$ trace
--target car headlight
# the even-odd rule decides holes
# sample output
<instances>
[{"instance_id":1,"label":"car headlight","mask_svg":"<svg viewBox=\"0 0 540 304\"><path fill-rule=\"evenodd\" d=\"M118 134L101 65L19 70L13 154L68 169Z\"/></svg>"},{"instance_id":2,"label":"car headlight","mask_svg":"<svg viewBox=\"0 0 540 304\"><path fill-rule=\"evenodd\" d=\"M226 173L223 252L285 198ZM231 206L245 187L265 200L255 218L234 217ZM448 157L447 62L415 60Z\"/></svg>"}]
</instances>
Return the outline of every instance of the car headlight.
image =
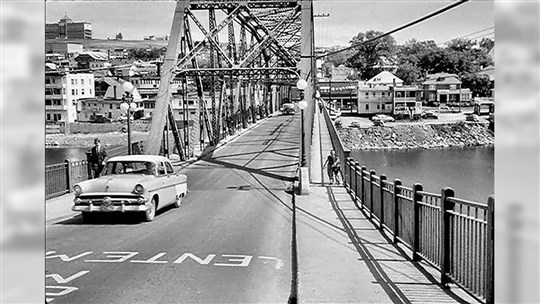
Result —
<instances>
[{"instance_id":1,"label":"car headlight","mask_svg":"<svg viewBox=\"0 0 540 304\"><path fill-rule=\"evenodd\" d=\"M142 185L138 184L134 187L133 192L137 194L142 194L144 191L144 187Z\"/></svg>"},{"instance_id":2,"label":"car headlight","mask_svg":"<svg viewBox=\"0 0 540 304\"><path fill-rule=\"evenodd\" d=\"M82 189L79 185L75 185L73 188L74 191L76 195L78 195L82 193Z\"/></svg>"}]
</instances>

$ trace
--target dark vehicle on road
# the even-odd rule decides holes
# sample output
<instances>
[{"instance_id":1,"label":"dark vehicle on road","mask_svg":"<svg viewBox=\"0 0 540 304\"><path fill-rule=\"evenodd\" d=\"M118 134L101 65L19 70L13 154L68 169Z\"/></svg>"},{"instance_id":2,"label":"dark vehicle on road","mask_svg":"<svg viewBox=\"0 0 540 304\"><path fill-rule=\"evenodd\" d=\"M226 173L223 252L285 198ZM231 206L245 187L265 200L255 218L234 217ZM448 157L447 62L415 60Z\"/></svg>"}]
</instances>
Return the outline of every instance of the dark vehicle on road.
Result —
<instances>
[{"instance_id":1,"label":"dark vehicle on road","mask_svg":"<svg viewBox=\"0 0 540 304\"><path fill-rule=\"evenodd\" d=\"M284 115L294 115L296 111L295 110L294 104L290 103L286 103L282 105L281 113Z\"/></svg>"}]
</instances>

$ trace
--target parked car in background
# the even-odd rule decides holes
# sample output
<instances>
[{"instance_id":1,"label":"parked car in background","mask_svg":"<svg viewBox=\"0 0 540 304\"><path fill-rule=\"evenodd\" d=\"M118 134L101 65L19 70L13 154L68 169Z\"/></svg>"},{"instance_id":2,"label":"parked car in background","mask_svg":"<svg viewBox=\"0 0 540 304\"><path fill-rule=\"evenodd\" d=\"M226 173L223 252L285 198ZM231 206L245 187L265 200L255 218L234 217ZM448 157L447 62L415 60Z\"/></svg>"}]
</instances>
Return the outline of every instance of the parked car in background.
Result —
<instances>
[{"instance_id":1,"label":"parked car in background","mask_svg":"<svg viewBox=\"0 0 540 304\"><path fill-rule=\"evenodd\" d=\"M371 120L375 122L375 121L390 122L395 122L395 119L393 117L383 114L377 114L373 116L372 115Z\"/></svg>"},{"instance_id":2,"label":"parked car in background","mask_svg":"<svg viewBox=\"0 0 540 304\"><path fill-rule=\"evenodd\" d=\"M143 215L144 221L153 221L156 211L170 205L178 208L187 193L187 176L174 171L172 164L166 157L153 155L129 155L113 157L106 161L106 164L100 177L78 183L73 188L75 195L73 210L81 212L84 221L91 221L94 215L101 213L120 212L124 213L129 212Z\"/></svg>"},{"instance_id":3,"label":"parked car in background","mask_svg":"<svg viewBox=\"0 0 540 304\"><path fill-rule=\"evenodd\" d=\"M466 117L466 121L477 122L481 121L480 120L479 116L476 114L467 114Z\"/></svg>"},{"instance_id":4,"label":"parked car in background","mask_svg":"<svg viewBox=\"0 0 540 304\"><path fill-rule=\"evenodd\" d=\"M281 111L282 115L294 115L296 111L295 112L295 108L294 104L290 103L286 103L282 105Z\"/></svg>"},{"instance_id":5,"label":"parked car in background","mask_svg":"<svg viewBox=\"0 0 540 304\"><path fill-rule=\"evenodd\" d=\"M438 119L439 117L440 116L436 113L431 111L426 111L422 113L421 117L424 119Z\"/></svg>"}]
</instances>

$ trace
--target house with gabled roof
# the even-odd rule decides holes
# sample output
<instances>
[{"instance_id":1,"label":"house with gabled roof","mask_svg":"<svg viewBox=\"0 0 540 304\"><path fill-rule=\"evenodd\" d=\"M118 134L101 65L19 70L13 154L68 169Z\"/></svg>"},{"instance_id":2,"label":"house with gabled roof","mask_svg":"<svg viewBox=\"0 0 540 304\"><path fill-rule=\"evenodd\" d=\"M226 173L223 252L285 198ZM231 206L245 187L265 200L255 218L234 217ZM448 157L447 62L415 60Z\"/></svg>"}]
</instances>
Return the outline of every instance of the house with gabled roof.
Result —
<instances>
[{"instance_id":1,"label":"house with gabled roof","mask_svg":"<svg viewBox=\"0 0 540 304\"><path fill-rule=\"evenodd\" d=\"M402 86L403 84L403 80L391 73L387 71L383 71L378 74L367 81L366 80L367 87L384 86Z\"/></svg>"},{"instance_id":2,"label":"house with gabled roof","mask_svg":"<svg viewBox=\"0 0 540 304\"><path fill-rule=\"evenodd\" d=\"M421 99L428 104L441 104L452 103L469 102L471 99L471 92L469 89L461 87L461 81L456 74L442 73L435 73L437 74L428 75L427 80L422 83Z\"/></svg>"}]
</instances>

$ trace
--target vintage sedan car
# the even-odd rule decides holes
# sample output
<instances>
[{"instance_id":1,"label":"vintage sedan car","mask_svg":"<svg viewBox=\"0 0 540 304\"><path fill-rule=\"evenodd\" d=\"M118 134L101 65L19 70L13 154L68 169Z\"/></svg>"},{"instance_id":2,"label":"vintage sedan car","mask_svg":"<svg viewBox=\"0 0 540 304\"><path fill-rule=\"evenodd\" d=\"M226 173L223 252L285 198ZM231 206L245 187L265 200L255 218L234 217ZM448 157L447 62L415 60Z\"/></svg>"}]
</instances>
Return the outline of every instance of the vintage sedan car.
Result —
<instances>
[{"instance_id":1,"label":"vintage sedan car","mask_svg":"<svg viewBox=\"0 0 540 304\"><path fill-rule=\"evenodd\" d=\"M377 114L373 116L372 115L371 119L373 122L378 121L382 121L383 123L390 122L395 122L395 119L393 117L383 114Z\"/></svg>"},{"instance_id":2,"label":"vintage sedan car","mask_svg":"<svg viewBox=\"0 0 540 304\"><path fill-rule=\"evenodd\" d=\"M178 208L187 193L187 176L174 171L170 161L165 157L153 155L129 155L127 156L118 156L108 159L100 177L78 183L73 188L75 195L73 211L80 211L84 221L90 221L94 213L107 212L130 212L142 214L145 221L153 221L156 211L170 205Z\"/></svg>"}]
</instances>

